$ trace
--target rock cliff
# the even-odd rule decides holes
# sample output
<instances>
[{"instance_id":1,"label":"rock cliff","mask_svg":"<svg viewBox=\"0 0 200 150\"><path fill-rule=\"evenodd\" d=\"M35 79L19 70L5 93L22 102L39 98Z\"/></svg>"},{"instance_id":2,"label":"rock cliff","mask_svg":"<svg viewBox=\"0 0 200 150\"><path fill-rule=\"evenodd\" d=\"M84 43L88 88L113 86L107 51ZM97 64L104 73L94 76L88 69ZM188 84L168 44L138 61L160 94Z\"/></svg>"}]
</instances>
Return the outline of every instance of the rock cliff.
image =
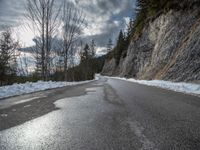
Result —
<instances>
[{"instance_id":1,"label":"rock cliff","mask_svg":"<svg viewBox=\"0 0 200 150\"><path fill-rule=\"evenodd\" d=\"M126 55L121 56L119 65L116 65L114 58L110 58L106 60L102 73L102 74L111 76L132 77L138 79L145 79L149 80L156 79L162 80L181 81L200 81L200 14L198 9L192 9L194 10L180 11L176 11L172 10L166 13L161 14L153 20L148 22L145 26L140 37L136 39L132 40L131 44L130 44Z\"/></svg>"}]
</instances>

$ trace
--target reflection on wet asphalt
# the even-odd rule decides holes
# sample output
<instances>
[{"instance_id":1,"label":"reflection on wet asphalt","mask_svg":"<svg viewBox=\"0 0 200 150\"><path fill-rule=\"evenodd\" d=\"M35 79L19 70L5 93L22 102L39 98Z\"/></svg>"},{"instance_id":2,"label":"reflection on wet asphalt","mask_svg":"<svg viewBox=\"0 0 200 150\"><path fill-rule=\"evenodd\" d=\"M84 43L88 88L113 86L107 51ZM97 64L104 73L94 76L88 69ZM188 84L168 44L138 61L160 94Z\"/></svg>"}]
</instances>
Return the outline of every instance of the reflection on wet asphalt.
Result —
<instances>
[{"instance_id":1,"label":"reflection on wet asphalt","mask_svg":"<svg viewBox=\"0 0 200 150\"><path fill-rule=\"evenodd\" d=\"M136 84L114 79L108 79L101 77L99 81L92 82L88 84L54 90L44 94L45 98L36 99L19 105L13 106L13 101L21 102L20 97L16 97L5 104L12 107L0 110L0 150L195 150L200 149L200 104L199 97L192 96L152 87ZM37 97L37 93L33 97Z\"/></svg>"},{"instance_id":2,"label":"reflection on wet asphalt","mask_svg":"<svg viewBox=\"0 0 200 150\"><path fill-rule=\"evenodd\" d=\"M132 149L136 147L138 142L134 137L128 125L125 121L127 113L123 107L119 105L115 105L107 101L104 92L104 87L103 86L99 87L94 87L86 89L87 94L79 97L67 98L61 99L55 102L55 104L59 109L39 118L33 120L25 123L22 125L5 130L0 133L0 144L2 149L8 150L23 149L27 150L34 149L70 149L79 150L86 149L88 150L97 149Z\"/></svg>"}]
</instances>

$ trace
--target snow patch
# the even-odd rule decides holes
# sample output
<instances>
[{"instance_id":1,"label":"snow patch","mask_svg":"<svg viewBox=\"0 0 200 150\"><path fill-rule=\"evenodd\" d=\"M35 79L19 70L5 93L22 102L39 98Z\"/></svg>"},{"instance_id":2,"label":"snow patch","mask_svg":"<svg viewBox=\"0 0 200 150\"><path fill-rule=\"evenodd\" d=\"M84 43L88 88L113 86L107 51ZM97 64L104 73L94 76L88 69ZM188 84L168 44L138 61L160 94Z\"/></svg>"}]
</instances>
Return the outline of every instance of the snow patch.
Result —
<instances>
[{"instance_id":1,"label":"snow patch","mask_svg":"<svg viewBox=\"0 0 200 150\"><path fill-rule=\"evenodd\" d=\"M9 97L14 96L25 94L41 91L49 89L59 88L61 87L77 85L88 83L92 81L98 80L99 78L97 75L94 80L79 82L58 82L48 81L50 82L39 81L35 83L29 82L22 84L14 84L10 86L6 86L0 87L0 99Z\"/></svg>"},{"instance_id":2,"label":"snow patch","mask_svg":"<svg viewBox=\"0 0 200 150\"><path fill-rule=\"evenodd\" d=\"M132 78L128 79L127 78L113 77L107 77L109 78L118 79L127 81L141 84L145 85L158 87L171 90L178 92L186 93L189 94L200 95L200 84L196 84L181 82L177 82L177 83L175 82L159 80L150 80L152 81L144 80L136 80Z\"/></svg>"}]
</instances>

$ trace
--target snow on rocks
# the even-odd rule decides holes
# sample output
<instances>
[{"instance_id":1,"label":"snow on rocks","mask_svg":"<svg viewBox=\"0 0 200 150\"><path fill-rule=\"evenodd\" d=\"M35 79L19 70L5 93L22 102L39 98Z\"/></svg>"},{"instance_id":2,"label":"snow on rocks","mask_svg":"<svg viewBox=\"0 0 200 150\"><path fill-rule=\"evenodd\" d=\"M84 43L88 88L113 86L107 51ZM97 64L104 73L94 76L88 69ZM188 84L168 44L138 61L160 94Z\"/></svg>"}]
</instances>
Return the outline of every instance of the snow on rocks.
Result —
<instances>
[{"instance_id":1,"label":"snow on rocks","mask_svg":"<svg viewBox=\"0 0 200 150\"><path fill-rule=\"evenodd\" d=\"M200 97L200 84L187 83L183 82L174 82L158 80L149 80L151 81L145 80L136 80L132 78L129 79L116 77L111 77L111 78L123 80L127 81L141 84L145 85L158 87L171 90L178 92L180 92L190 94L199 95Z\"/></svg>"}]
</instances>

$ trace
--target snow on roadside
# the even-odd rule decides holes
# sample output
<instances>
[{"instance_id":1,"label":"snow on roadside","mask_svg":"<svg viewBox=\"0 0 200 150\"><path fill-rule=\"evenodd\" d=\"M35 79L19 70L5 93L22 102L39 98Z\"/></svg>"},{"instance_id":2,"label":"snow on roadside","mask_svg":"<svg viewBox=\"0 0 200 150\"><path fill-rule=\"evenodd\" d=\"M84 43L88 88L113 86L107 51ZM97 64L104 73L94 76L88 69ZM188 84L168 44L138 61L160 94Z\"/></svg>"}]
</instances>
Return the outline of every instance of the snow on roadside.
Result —
<instances>
[{"instance_id":1,"label":"snow on roadside","mask_svg":"<svg viewBox=\"0 0 200 150\"><path fill-rule=\"evenodd\" d=\"M178 92L180 92L190 94L200 95L200 84L196 84L181 82L176 82L178 83L174 82L158 80L150 80L152 81L144 80L136 80L132 78L129 79L116 77L108 77L111 78L118 79L127 81L141 84L145 85L158 87L171 90Z\"/></svg>"},{"instance_id":2,"label":"snow on roadside","mask_svg":"<svg viewBox=\"0 0 200 150\"><path fill-rule=\"evenodd\" d=\"M0 99L9 97L14 96L25 94L41 91L49 89L59 88L61 87L77 85L92 82L90 81L95 81L93 80L89 81L77 82L58 82L48 81L50 82L39 81L35 83L29 82L22 84L12 84L14 85L0 87ZM95 80L98 80L98 78L96 75Z\"/></svg>"}]
</instances>

